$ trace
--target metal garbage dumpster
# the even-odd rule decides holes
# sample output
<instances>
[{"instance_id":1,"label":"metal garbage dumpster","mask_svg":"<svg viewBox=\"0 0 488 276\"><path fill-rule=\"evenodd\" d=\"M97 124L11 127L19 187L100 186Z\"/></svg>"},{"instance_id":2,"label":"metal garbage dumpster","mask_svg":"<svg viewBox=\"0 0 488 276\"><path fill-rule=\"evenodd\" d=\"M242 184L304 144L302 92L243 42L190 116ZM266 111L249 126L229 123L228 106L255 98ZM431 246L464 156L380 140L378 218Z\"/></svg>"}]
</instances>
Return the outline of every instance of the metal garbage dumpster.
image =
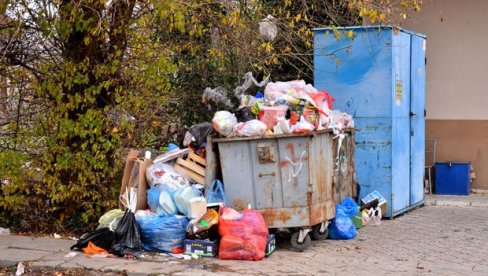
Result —
<instances>
[{"instance_id":1,"label":"metal garbage dumpster","mask_svg":"<svg viewBox=\"0 0 488 276\"><path fill-rule=\"evenodd\" d=\"M334 137L333 144L334 161L333 168L334 166L333 175L333 188L335 195L335 202L338 203L342 202L345 198L349 197L357 199L358 195L355 171L355 160L354 156L355 150L354 130L348 129L343 132L341 137Z\"/></svg>"},{"instance_id":2,"label":"metal garbage dumpster","mask_svg":"<svg viewBox=\"0 0 488 276\"><path fill-rule=\"evenodd\" d=\"M268 228L288 228L292 231L291 244L297 250L303 250L310 245L311 237L315 239L327 239L327 231L328 221L335 217L335 194L332 183L333 171L333 134L329 129L312 133L242 138L225 138L213 140L218 146L222 176L226 195L234 209L243 209L250 205L262 213Z\"/></svg>"}]
</instances>

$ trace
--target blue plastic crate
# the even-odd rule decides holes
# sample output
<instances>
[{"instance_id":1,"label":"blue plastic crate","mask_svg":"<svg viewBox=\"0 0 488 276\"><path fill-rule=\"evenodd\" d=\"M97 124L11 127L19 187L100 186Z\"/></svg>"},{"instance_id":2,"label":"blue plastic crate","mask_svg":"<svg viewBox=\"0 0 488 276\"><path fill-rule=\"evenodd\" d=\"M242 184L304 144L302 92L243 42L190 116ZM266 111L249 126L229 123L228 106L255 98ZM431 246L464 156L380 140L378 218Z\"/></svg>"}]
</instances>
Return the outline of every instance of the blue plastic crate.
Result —
<instances>
[{"instance_id":1,"label":"blue plastic crate","mask_svg":"<svg viewBox=\"0 0 488 276\"><path fill-rule=\"evenodd\" d=\"M435 164L435 194L446 195L469 195L470 191L470 162L439 162Z\"/></svg>"}]
</instances>

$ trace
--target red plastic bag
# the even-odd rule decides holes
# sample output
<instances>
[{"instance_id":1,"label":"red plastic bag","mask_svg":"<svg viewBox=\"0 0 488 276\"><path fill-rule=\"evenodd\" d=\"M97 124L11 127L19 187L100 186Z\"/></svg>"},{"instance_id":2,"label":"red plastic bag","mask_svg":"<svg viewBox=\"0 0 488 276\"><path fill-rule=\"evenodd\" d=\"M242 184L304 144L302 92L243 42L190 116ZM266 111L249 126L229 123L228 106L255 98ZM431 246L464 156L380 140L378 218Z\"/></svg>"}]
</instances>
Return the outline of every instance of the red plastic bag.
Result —
<instances>
[{"instance_id":1,"label":"red plastic bag","mask_svg":"<svg viewBox=\"0 0 488 276\"><path fill-rule=\"evenodd\" d=\"M219 224L219 232L222 237L219 249L219 258L225 260L263 260L268 234L268 230L266 225L262 216L258 211L246 209L243 212L241 217L237 219L226 219L225 213L228 211L234 211L230 208L224 207L220 209Z\"/></svg>"}]
</instances>

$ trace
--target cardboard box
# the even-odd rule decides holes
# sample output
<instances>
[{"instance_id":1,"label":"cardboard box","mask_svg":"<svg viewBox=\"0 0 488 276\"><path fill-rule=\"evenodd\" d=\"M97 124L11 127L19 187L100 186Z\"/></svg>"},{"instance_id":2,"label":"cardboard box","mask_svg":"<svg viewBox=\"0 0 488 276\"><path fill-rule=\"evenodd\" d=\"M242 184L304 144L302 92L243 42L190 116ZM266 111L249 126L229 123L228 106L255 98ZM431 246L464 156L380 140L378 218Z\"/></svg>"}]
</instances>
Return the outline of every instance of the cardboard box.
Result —
<instances>
[{"instance_id":1,"label":"cardboard box","mask_svg":"<svg viewBox=\"0 0 488 276\"><path fill-rule=\"evenodd\" d=\"M265 256L267 257L269 256L275 251L276 247L276 239L274 234L271 234L268 236L267 243L265 250Z\"/></svg>"},{"instance_id":2,"label":"cardboard box","mask_svg":"<svg viewBox=\"0 0 488 276\"><path fill-rule=\"evenodd\" d=\"M151 159L144 160L139 151L132 149L129 153L127 157L122 180L120 191L120 195L124 194L133 187L137 186L137 205L136 210L144 210L148 208L147 203L147 189L148 187L146 179L146 168L153 163ZM122 211L126 209L124 205L119 202L119 207Z\"/></svg>"},{"instance_id":3,"label":"cardboard box","mask_svg":"<svg viewBox=\"0 0 488 276\"><path fill-rule=\"evenodd\" d=\"M366 204L374 200L374 199L378 199L379 201L379 202L378 206L380 207L382 214L386 214L388 209L386 200L377 190L374 191L370 193L361 200L363 204Z\"/></svg>"},{"instance_id":4,"label":"cardboard box","mask_svg":"<svg viewBox=\"0 0 488 276\"><path fill-rule=\"evenodd\" d=\"M193 240L185 239L184 242L185 254L195 254L199 256L215 257L217 255L218 249L218 242L216 241L202 240L195 239L197 240Z\"/></svg>"}]
</instances>

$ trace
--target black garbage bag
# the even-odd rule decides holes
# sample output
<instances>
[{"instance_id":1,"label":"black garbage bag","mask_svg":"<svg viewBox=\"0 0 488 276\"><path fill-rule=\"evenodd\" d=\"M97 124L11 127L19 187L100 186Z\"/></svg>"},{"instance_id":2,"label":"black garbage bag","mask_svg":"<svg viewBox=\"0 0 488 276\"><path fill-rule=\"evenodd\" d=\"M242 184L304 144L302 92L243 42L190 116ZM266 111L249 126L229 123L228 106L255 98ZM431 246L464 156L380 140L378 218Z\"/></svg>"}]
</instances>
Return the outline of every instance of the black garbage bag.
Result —
<instances>
[{"instance_id":1,"label":"black garbage bag","mask_svg":"<svg viewBox=\"0 0 488 276\"><path fill-rule=\"evenodd\" d=\"M201 146L207 142L207 136L213 136L217 135L211 123L199 123L201 124L197 124L190 127L189 131L192 135L194 137L195 141L191 143L192 146L196 148L200 148Z\"/></svg>"},{"instance_id":2,"label":"black garbage bag","mask_svg":"<svg viewBox=\"0 0 488 276\"><path fill-rule=\"evenodd\" d=\"M235 113L235 117L236 116L238 122L245 122L256 119L255 115L252 112L250 107L241 107L243 108L239 108Z\"/></svg>"},{"instance_id":3,"label":"black garbage bag","mask_svg":"<svg viewBox=\"0 0 488 276\"><path fill-rule=\"evenodd\" d=\"M115 231L115 239L109 251L113 254L122 257L127 254L136 255L141 249L141 239L139 229L135 217L134 213L128 209L124 214L117 227Z\"/></svg>"},{"instance_id":4,"label":"black garbage bag","mask_svg":"<svg viewBox=\"0 0 488 276\"><path fill-rule=\"evenodd\" d=\"M91 242L97 246L106 250L110 250L115 239L115 232L106 227L98 229L93 231L83 234L77 242L77 243L71 246L71 250L80 250L83 248L87 247L89 242Z\"/></svg>"}]
</instances>

